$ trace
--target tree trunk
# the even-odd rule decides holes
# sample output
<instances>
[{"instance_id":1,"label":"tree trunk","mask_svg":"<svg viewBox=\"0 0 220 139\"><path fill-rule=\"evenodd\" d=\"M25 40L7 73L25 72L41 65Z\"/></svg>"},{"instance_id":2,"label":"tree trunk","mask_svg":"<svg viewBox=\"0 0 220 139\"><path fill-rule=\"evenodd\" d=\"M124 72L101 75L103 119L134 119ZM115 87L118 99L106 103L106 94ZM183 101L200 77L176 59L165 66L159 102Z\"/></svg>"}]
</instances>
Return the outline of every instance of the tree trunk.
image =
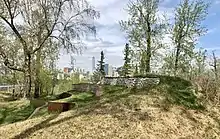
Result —
<instances>
[{"instance_id":1,"label":"tree trunk","mask_svg":"<svg viewBox=\"0 0 220 139\"><path fill-rule=\"evenodd\" d=\"M40 79L39 75L40 77L41 62L41 50L40 48L37 52L36 57L36 72L35 70L36 74L35 85L34 98L39 98L40 94L40 82L41 84ZM41 36L42 32L41 27L39 33L38 31L37 41L38 47L41 43Z\"/></svg>"},{"instance_id":2,"label":"tree trunk","mask_svg":"<svg viewBox=\"0 0 220 139\"><path fill-rule=\"evenodd\" d=\"M214 92L216 95L217 89L218 75L217 66L217 59L215 55L215 53L213 50L212 54L213 52L213 63L215 78L215 83Z\"/></svg>"},{"instance_id":3,"label":"tree trunk","mask_svg":"<svg viewBox=\"0 0 220 139\"><path fill-rule=\"evenodd\" d=\"M147 29L148 27L147 34L147 49L146 54L147 52L146 57L146 70L145 68L146 71L146 75L149 71L150 73L150 68L151 54L151 25L148 19L147 22ZM149 14L148 17L149 19Z\"/></svg>"},{"instance_id":4,"label":"tree trunk","mask_svg":"<svg viewBox=\"0 0 220 139\"><path fill-rule=\"evenodd\" d=\"M37 50L36 61L36 72L35 70L36 74L35 85L34 98L39 98L40 94L40 77L39 79L40 74L41 62L40 63L41 59L40 61L41 54L41 50L40 48L38 52Z\"/></svg>"},{"instance_id":5,"label":"tree trunk","mask_svg":"<svg viewBox=\"0 0 220 139\"><path fill-rule=\"evenodd\" d=\"M25 58L24 73L24 98L29 98L31 95L31 55L29 53L25 52Z\"/></svg>"},{"instance_id":6,"label":"tree trunk","mask_svg":"<svg viewBox=\"0 0 220 139\"><path fill-rule=\"evenodd\" d=\"M175 63L174 68L174 75L176 76L178 68L179 57L180 51L180 44L179 46L178 44L175 58L175 62L174 65Z\"/></svg>"},{"instance_id":7,"label":"tree trunk","mask_svg":"<svg viewBox=\"0 0 220 139\"><path fill-rule=\"evenodd\" d=\"M149 40L147 48L147 52L145 53L147 53L146 60L146 75L149 71L150 73L150 68L151 54L151 49L150 42Z\"/></svg>"},{"instance_id":8,"label":"tree trunk","mask_svg":"<svg viewBox=\"0 0 220 139\"><path fill-rule=\"evenodd\" d=\"M13 89L12 93L13 95L13 99L15 96L15 91L16 79L16 74L14 70L13 72Z\"/></svg>"},{"instance_id":9,"label":"tree trunk","mask_svg":"<svg viewBox=\"0 0 220 139\"><path fill-rule=\"evenodd\" d=\"M146 54L145 50L144 50L141 55L140 64L139 68L140 66L140 71L141 75L144 75L145 73L146 65L145 64Z\"/></svg>"},{"instance_id":10,"label":"tree trunk","mask_svg":"<svg viewBox=\"0 0 220 139\"><path fill-rule=\"evenodd\" d=\"M54 88L56 87L53 86L51 91L51 95L54 95Z\"/></svg>"}]
</instances>

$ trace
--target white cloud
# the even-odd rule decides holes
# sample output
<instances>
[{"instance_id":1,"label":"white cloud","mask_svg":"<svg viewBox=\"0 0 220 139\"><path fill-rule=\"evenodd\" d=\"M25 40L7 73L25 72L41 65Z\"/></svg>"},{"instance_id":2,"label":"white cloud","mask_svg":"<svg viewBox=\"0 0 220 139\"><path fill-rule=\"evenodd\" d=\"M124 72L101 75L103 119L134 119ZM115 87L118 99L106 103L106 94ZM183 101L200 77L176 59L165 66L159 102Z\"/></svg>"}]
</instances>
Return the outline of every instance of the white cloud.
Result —
<instances>
[{"instance_id":1,"label":"white cloud","mask_svg":"<svg viewBox=\"0 0 220 139\"><path fill-rule=\"evenodd\" d=\"M114 66L121 66L123 63L123 51L126 40L123 32L121 30L120 32L120 27L117 23L121 20L125 20L129 17L126 10L127 6L129 0L88 0L96 9L96 10L100 11L100 19L96 20L95 22L97 26L97 39L91 38L87 38L89 39L85 42L87 45L87 50L83 51L83 55L74 55L74 56L76 60L76 66L81 67L87 70L91 70L92 65L91 58L93 55L96 59L96 62L100 57L100 51L104 51L106 59L105 58L106 62ZM60 57L59 63L59 67L69 66L70 62L70 56L66 55L64 55ZM167 17L172 19L174 14L173 12L173 8L167 8L162 5L159 9L161 14L165 12L169 16ZM171 3L170 2L170 0L165 0L163 4ZM169 37L164 40L169 43Z\"/></svg>"},{"instance_id":2,"label":"white cloud","mask_svg":"<svg viewBox=\"0 0 220 139\"><path fill-rule=\"evenodd\" d=\"M90 3L95 6L96 9L101 12L101 16L100 19L96 20L101 24L106 25L117 23L121 20L125 20L128 16L127 12L123 9L127 7L126 6L128 2L128 0L89 0Z\"/></svg>"},{"instance_id":3,"label":"white cloud","mask_svg":"<svg viewBox=\"0 0 220 139\"><path fill-rule=\"evenodd\" d=\"M118 23L119 20L124 20L127 18L127 14L124 10L127 4L128 0L104 0L106 1L100 0L89 0L90 3L99 11L100 11L101 15L100 19L97 20L97 39L91 38L89 38L89 40L85 42L87 46L87 50L85 50L81 56L75 54L75 58L78 63L76 61L76 66L79 66L86 69L87 70L91 70L91 58L89 57L95 56L97 60L98 58L99 60L100 51L104 51L106 55L106 62L110 62L108 63L115 66L120 66L123 62L122 57L121 59L122 53L122 49L124 48L125 40L123 34L120 30ZM58 62L59 67L69 66L70 60L70 56L66 55L61 55L60 57L59 64Z\"/></svg>"}]
</instances>

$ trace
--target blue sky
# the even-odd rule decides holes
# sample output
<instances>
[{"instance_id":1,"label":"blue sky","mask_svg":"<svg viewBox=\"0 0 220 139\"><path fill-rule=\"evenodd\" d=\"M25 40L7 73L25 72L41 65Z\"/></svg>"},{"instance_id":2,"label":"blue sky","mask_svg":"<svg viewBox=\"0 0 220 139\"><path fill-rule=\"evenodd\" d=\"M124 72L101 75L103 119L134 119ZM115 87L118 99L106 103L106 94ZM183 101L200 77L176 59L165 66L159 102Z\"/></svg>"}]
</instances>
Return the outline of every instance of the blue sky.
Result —
<instances>
[{"instance_id":1,"label":"blue sky","mask_svg":"<svg viewBox=\"0 0 220 139\"><path fill-rule=\"evenodd\" d=\"M106 59L105 62L110 64L114 66L121 66L123 63L123 51L126 41L124 33L120 31L120 27L118 23L121 20L125 20L129 17L125 9L129 0L88 0L96 9L96 10L100 11L101 17L97 20L95 22L97 26L97 39L88 39L86 43L87 45L87 49L83 51L82 55L73 54L76 60L76 66L91 71L92 65L91 57L93 56L98 60L100 56L100 51L104 50ZM209 13L206 19L203 24L209 30L207 34L199 39L198 47L202 47L207 49L209 51L215 50L220 56L220 0L208 0L212 3L209 9ZM160 11L167 13L168 17L172 18L173 16L175 6L179 3L179 0L164 0L160 5ZM60 59L58 63L58 67L62 68L66 66L69 66L70 62L70 55L68 55L61 53Z\"/></svg>"}]
</instances>

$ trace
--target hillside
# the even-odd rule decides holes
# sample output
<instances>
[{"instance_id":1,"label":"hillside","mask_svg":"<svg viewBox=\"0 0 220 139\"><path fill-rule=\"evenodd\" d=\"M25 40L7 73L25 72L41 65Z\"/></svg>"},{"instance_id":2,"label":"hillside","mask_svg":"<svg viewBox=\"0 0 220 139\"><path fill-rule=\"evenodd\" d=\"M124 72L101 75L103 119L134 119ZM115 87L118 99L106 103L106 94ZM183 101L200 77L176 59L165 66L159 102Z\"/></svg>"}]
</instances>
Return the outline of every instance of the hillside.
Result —
<instances>
[{"instance_id":1,"label":"hillside","mask_svg":"<svg viewBox=\"0 0 220 139\"><path fill-rule=\"evenodd\" d=\"M27 138L44 139L49 138L58 139L68 138L95 139L107 139L126 138L153 139L161 138L172 139L198 139L204 138L211 139L218 139L220 136L220 112L218 108L205 109L201 106L195 94L191 93L190 83L179 78L163 77L159 86L146 90L133 90L128 88L107 86L104 89L104 93L100 100L95 99L90 95L81 95L81 97L72 96L66 100L77 102L78 106L69 111L58 114L45 114L32 119L2 126L0 128L0 138L4 139L8 138L21 139ZM180 102L180 97L185 98Z\"/></svg>"}]
</instances>

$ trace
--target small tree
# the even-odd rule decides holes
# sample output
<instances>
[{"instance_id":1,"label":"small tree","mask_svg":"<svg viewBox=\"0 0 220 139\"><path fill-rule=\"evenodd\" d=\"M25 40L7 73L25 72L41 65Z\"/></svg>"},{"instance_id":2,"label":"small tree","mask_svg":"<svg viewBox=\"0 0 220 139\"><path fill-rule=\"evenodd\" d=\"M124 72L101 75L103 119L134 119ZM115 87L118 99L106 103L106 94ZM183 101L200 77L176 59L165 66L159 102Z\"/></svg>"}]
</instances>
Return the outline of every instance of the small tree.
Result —
<instances>
[{"instance_id":1,"label":"small tree","mask_svg":"<svg viewBox=\"0 0 220 139\"><path fill-rule=\"evenodd\" d=\"M181 64L182 60L188 59L192 59L194 55L193 51L198 40L198 38L206 33L206 28L202 25L202 21L204 21L207 15L207 12L209 4L202 0L196 1L182 0L182 1L178 7L176 7L175 12L175 22L173 26L172 37L175 47L175 60L173 64L174 64L174 74L176 75L179 71L181 69L186 69L182 67L188 66L188 62L184 63L184 65Z\"/></svg>"},{"instance_id":2,"label":"small tree","mask_svg":"<svg viewBox=\"0 0 220 139\"><path fill-rule=\"evenodd\" d=\"M195 69L195 76L200 76L204 74L206 68L205 67L206 65L205 64L207 57L207 50L205 50L202 48L201 47L197 53L196 51L195 59L196 65L194 66L197 66L193 69Z\"/></svg>"},{"instance_id":3,"label":"small tree","mask_svg":"<svg viewBox=\"0 0 220 139\"><path fill-rule=\"evenodd\" d=\"M125 59L124 64L122 68L122 75L124 76L128 76L130 73L131 65L130 64L131 60L130 55L130 50L129 45L130 44L126 43L124 51L124 61Z\"/></svg>"},{"instance_id":4,"label":"small tree","mask_svg":"<svg viewBox=\"0 0 220 139\"><path fill-rule=\"evenodd\" d=\"M164 19L163 19L158 16L159 4L160 0L135 0L130 2L128 5L128 13L130 17L129 17L127 21L120 21L120 25L122 30L126 33L128 38L134 49L139 50L135 53L139 53L140 57L140 70L142 74L145 74L151 71L151 62L152 58L158 49L159 49L164 45L159 45L157 44L161 44L165 33L166 33L167 24Z\"/></svg>"},{"instance_id":5,"label":"small tree","mask_svg":"<svg viewBox=\"0 0 220 139\"><path fill-rule=\"evenodd\" d=\"M97 17L99 17L99 12L95 11L85 0L39 0L0 0L0 23L3 23L6 35L0 32L0 36L3 36L3 39L6 40L10 38L10 40L20 42L15 46L18 46L21 54L22 52L22 57L18 58L23 62L20 64L13 64L10 60L10 56L8 56L7 49L11 45L6 43L0 45L0 59L3 59L3 62L6 67L12 70L18 71L24 73L24 97L30 97L31 95L33 74L33 62L36 56L36 70L36 76L38 77L40 72L42 51L51 48L51 45L47 45L50 41L54 44L58 44L58 52L62 47L71 52L81 51L80 50L84 44L81 41L82 36L88 33L95 33L96 28L91 21ZM35 96L38 96L39 90L39 86L36 86L35 92ZM37 77L36 80L35 85L39 85L39 80ZM17 22L18 18L22 22Z\"/></svg>"},{"instance_id":6,"label":"small tree","mask_svg":"<svg viewBox=\"0 0 220 139\"><path fill-rule=\"evenodd\" d=\"M80 73L78 72L74 73L73 72L73 77L71 79L72 83L75 84L79 84L80 82Z\"/></svg>"},{"instance_id":7,"label":"small tree","mask_svg":"<svg viewBox=\"0 0 220 139\"><path fill-rule=\"evenodd\" d=\"M100 80L102 75L101 74L98 70L97 68L96 71L94 71L93 75L91 80L92 80L93 83L98 83Z\"/></svg>"},{"instance_id":8,"label":"small tree","mask_svg":"<svg viewBox=\"0 0 220 139\"><path fill-rule=\"evenodd\" d=\"M123 76L123 72L122 71L123 67L118 67L116 71L118 72L119 76Z\"/></svg>"},{"instance_id":9,"label":"small tree","mask_svg":"<svg viewBox=\"0 0 220 139\"><path fill-rule=\"evenodd\" d=\"M104 53L105 52L101 51L101 56L100 61L98 61L97 67L95 72L93 74L92 78L92 82L96 83L100 81L102 77L106 76L105 75L104 66L105 61L104 63Z\"/></svg>"}]
</instances>

